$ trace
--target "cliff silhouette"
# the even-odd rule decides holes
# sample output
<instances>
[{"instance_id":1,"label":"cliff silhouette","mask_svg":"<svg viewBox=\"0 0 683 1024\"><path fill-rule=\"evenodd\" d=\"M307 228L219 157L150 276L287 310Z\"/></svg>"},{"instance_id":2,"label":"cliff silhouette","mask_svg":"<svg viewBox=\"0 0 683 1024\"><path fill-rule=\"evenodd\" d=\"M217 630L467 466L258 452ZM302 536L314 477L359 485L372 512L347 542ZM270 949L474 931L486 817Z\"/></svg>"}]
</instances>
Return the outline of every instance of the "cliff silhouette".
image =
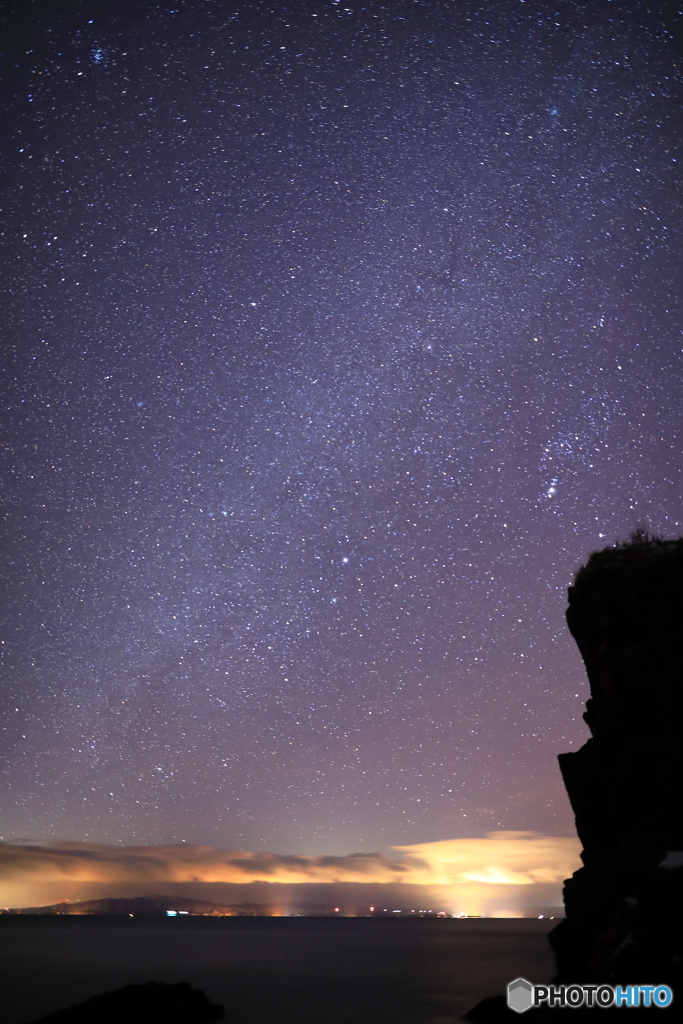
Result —
<instances>
[{"instance_id":1,"label":"cliff silhouette","mask_svg":"<svg viewBox=\"0 0 683 1024\"><path fill-rule=\"evenodd\" d=\"M683 900L683 539L664 541L637 530L629 542L592 554L569 590L567 622L585 663L591 694L584 717L592 736L579 751L559 755L560 769L575 816L584 865L564 885L565 918L550 935L560 982L667 983L676 989L681 980L683 945L679 922Z\"/></svg>"},{"instance_id":2,"label":"cliff silhouette","mask_svg":"<svg viewBox=\"0 0 683 1024\"><path fill-rule=\"evenodd\" d=\"M584 717L592 735L578 751L558 755L560 770L574 812L584 865L565 882L563 893L566 917L548 935L556 960L555 984L668 984L676 994L683 980L683 936L679 922L683 913L683 539L664 541L638 529L627 542L592 554L568 591L567 624L582 656L588 676L591 694ZM465 1017L473 1023L519 1019L501 995L481 1001ZM604 1008L563 1009L530 1009L525 1020L552 1020L565 1011L574 1020L605 1014Z\"/></svg>"}]
</instances>

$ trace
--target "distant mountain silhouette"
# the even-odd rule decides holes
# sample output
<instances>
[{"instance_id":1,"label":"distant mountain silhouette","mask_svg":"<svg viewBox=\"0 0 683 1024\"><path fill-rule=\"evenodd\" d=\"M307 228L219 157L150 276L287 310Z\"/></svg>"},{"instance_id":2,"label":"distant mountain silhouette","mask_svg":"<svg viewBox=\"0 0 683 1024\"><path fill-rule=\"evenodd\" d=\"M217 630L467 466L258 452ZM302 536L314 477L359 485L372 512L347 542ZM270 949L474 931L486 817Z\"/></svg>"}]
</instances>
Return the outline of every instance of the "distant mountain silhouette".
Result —
<instances>
[{"instance_id":1,"label":"distant mountain silhouette","mask_svg":"<svg viewBox=\"0 0 683 1024\"><path fill-rule=\"evenodd\" d=\"M42 915L62 915L153 916L166 915L169 910L196 916L261 916L268 913L267 908L250 905L242 907L212 903L204 900L166 895L128 898L110 898L72 903L65 902L47 906L9 909L0 911L3 914Z\"/></svg>"},{"instance_id":2,"label":"distant mountain silhouette","mask_svg":"<svg viewBox=\"0 0 683 1024\"><path fill-rule=\"evenodd\" d=\"M0 909L0 915L115 916L165 916L171 911L191 916L242 917L258 917L275 916L272 906L268 904L250 903L235 905L219 904L204 900L170 895L159 895L128 898L109 898L71 903L65 902L46 906ZM340 917L332 905L300 901L295 904L289 903L288 916L325 917Z\"/></svg>"}]
</instances>

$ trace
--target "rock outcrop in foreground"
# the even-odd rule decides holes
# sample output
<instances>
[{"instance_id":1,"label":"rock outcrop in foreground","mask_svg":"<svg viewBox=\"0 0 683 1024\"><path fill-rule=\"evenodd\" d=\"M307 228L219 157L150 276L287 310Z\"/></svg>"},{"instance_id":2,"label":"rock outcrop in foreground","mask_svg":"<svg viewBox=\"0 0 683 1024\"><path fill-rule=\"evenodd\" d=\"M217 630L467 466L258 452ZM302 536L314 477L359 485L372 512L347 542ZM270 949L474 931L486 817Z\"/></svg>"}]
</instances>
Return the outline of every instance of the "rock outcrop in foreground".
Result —
<instances>
[{"instance_id":1,"label":"rock outcrop in foreground","mask_svg":"<svg viewBox=\"0 0 683 1024\"><path fill-rule=\"evenodd\" d=\"M558 982L667 983L683 996L682 974L683 934L680 923L683 912L683 540L661 541L636 532L631 542L593 554L569 591L568 625L585 663L592 692L584 718L593 735L578 752L559 755L561 772L576 818L584 865L564 884L565 919L549 936L557 959Z\"/></svg>"},{"instance_id":2,"label":"rock outcrop in foreground","mask_svg":"<svg viewBox=\"0 0 683 1024\"><path fill-rule=\"evenodd\" d=\"M584 865L564 884L565 919L548 935L558 965L554 984L669 985L680 999L683 995L683 649L683 539L662 542L639 531L626 543L593 554L570 588L567 621L587 668L591 692L584 718L593 736L576 752L559 755L560 768L576 820ZM465 1017L474 1024L519 1019L501 995L480 1002ZM574 1022L587 1017L604 1019L605 1009L563 1009L531 1008L524 1021L553 1021L565 1011ZM628 1009L627 1014L651 1011Z\"/></svg>"},{"instance_id":3,"label":"rock outcrop in foreground","mask_svg":"<svg viewBox=\"0 0 683 1024\"><path fill-rule=\"evenodd\" d=\"M75 1006L59 1011L33 1022L33 1024L206 1024L224 1019L224 1007L211 1003L202 990L194 989L187 983L172 984L152 982L142 985L128 985L115 991L103 993Z\"/></svg>"}]
</instances>

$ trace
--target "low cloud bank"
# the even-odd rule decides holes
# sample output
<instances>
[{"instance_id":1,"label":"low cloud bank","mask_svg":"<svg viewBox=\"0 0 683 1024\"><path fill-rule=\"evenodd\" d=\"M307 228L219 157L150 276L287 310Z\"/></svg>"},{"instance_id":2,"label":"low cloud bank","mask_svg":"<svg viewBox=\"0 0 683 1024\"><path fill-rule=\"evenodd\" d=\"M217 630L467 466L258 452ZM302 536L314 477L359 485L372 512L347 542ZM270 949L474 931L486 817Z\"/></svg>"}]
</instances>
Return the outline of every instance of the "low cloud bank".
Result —
<instances>
[{"instance_id":1,"label":"low cloud bank","mask_svg":"<svg viewBox=\"0 0 683 1024\"><path fill-rule=\"evenodd\" d=\"M542 891L546 903L551 889L560 903L560 884L580 866L580 844L577 838L547 836L531 832L491 832L485 838L448 840L393 848L397 856L357 853L341 856L306 856L219 850L206 846L185 844L161 846L120 847L78 842L57 842L45 845L0 844L0 902L4 905L20 905L12 897L47 883L95 883L113 886L134 883L139 886L178 883L227 883L243 885L265 882L290 885L346 883L391 886L396 893L404 886L447 887L455 902L465 899L471 907L493 892L517 893L516 903L532 906Z\"/></svg>"},{"instance_id":2,"label":"low cloud bank","mask_svg":"<svg viewBox=\"0 0 683 1024\"><path fill-rule=\"evenodd\" d=\"M218 850L211 847L188 844L140 847L121 847L84 843L56 843L43 846L20 846L0 845L0 881L48 881L65 880L91 882L211 882L250 883L256 881L295 883L316 882L399 882L409 870L406 864L375 854L353 854L345 856L305 856Z\"/></svg>"},{"instance_id":3,"label":"low cloud bank","mask_svg":"<svg viewBox=\"0 0 683 1024\"><path fill-rule=\"evenodd\" d=\"M577 837L553 837L531 832L489 832L485 838L449 840L393 848L402 853L405 863L414 869L410 881L434 885L448 885L472 882L487 884L520 885L559 884L581 866L580 856L581 844ZM418 878L420 862L426 865L428 876Z\"/></svg>"}]
</instances>

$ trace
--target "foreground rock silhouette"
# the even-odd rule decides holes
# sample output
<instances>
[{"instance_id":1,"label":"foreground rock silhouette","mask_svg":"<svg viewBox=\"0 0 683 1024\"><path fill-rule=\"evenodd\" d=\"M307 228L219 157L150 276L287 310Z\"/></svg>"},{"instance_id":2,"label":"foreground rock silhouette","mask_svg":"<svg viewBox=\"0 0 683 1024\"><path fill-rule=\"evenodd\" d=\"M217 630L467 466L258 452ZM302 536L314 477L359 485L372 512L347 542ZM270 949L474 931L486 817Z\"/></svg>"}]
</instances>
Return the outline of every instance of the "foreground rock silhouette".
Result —
<instances>
[{"instance_id":1,"label":"foreground rock silhouette","mask_svg":"<svg viewBox=\"0 0 683 1024\"><path fill-rule=\"evenodd\" d=\"M628 542L593 554L569 589L568 625L584 660L592 693L584 717L592 736L577 752L559 755L560 769L575 816L584 865L564 884L565 919L548 935L558 965L555 983L667 984L683 995L683 933L679 922L683 913L683 540L662 541L638 530ZM502 996L479 1003L466 1017L473 1022L513 1019ZM530 1011L525 1019L559 1013L560 1010ZM570 1010L572 1019L606 1011Z\"/></svg>"},{"instance_id":2,"label":"foreground rock silhouette","mask_svg":"<svg viewBox=\"0 0 683 1024\"><path fill-rule=\"evenodd\" d=\"M194 989L187 983L172 984L149 982L143 985L129 985L117 990L101 994L79 1004L41 1018L30 1024L201 1024L224 1019L224 1010L222 1006L211 1003L202 990Z\"/></svg>"},{"instance_id":3,"label":"foreground rock silhouette","mask_svg":"<svg viewBox=\"0 0 683 1024\"><path fill-rule=\"evenodd\" d=\"M575 816L584 866L564 884L565 920L550 934L560 981L665 983L677 988L682 979L683 843L683 540L663 541L637 533L629 543L593 554L569 591L568 625L586 665L591 691L584 718L593 736L578 752L559 755L562 775Z\"/></svg>"}]
</instances>

